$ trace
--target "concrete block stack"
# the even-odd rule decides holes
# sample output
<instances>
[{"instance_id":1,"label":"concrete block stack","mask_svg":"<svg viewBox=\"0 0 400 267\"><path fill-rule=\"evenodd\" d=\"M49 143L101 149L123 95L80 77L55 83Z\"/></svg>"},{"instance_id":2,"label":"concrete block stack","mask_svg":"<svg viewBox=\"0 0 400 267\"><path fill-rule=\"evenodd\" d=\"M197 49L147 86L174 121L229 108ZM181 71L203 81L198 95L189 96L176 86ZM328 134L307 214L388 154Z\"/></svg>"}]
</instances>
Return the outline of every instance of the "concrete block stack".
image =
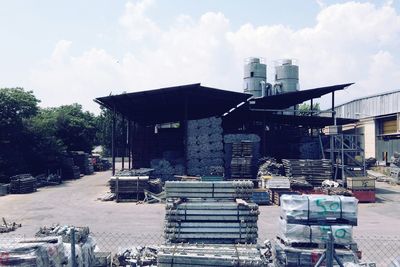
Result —
<instances>
[{"instance_id":1,"label":"concrete block stack","mask_svg":"<svg viewBox=\"0 0 400 267\"><path fill-rule=\"evenodd\" d=\"M222 118L211 117L197 120L189 120L188 123L187 149L188 167L188 175L209 175L210 173L209 166L224 166L223 139L222 135L223 131L221 124L222 122Z\"/></svg>"},{"instance_id":2,"label":"concrete block stack","mask_svg":"<svg viewBox=\"0 0 400 267\"><path fill-rule=\"evenodd\" d=\"M350 257L352 248L357 246L353 240L353 226L357 224L357 208L358 200L353 197L317 195L283 195L281 198L281 212L279 222L279 229L276 244L276 249L277 263L284 262L290 266L313 266L315 263L312 258L313 253L318 255L324 252L317 248L323 248L329 237L328 232L332 233L335 247L338 249L338 256L351 261Z\"/></svg>"},{"instance_id":3,"label":"concrete block stack","mask_svg":"<svg viewBox=\"0 0 400 267\"><path fill-rule=\"evenodd\" d=\"M260 154L259 152L260 148L260 139L258 135L252 134L228 134L224 136L224 147L225 169L226 177L234 179L255 179L257 172L257 167Z\"/></svg>"},{"instance_id":4,"label":"concrete block stack","mask_svg":"<svg viewBox=\"0 0 400 267\"><path fill-rule=\"evenodd\" d=\"M213 244L226 243L230 244L239 243L256 243L257 237L258 206L253 203L248 203L243 199L250 200L252 193L253 183L248 181L218 182L191 182L167 182L165 187L168 202L166 206L165 235L167 241L171 243L187 242L192 243L206 243Z\"/></svg>"}]
</instances>

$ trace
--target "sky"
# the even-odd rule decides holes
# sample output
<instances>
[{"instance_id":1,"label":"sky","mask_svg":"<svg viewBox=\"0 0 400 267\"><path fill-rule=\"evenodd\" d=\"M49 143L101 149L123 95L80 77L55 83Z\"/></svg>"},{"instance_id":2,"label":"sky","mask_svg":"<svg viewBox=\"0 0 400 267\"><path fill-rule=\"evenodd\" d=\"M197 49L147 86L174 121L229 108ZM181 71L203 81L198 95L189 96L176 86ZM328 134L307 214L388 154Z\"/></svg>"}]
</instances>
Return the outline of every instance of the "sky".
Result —
<instances>
[{"instance_id":1,"label":"sky","mask_svg":"<svg viewBox=\"0 0 400 267\"><path fill-rule=\"evenodd\" d=\"M297 59L300 70L300 89L306 89L355 81L353 86L337 94L336 103L340 104L364 96L400 89L400 0L353 1L313 0L151 0L122 1L92 0L81 1L23 0L0 0L0 87L22 87L33 92L41 101L42 107L79 103L87 110L98 114L99 106L92 100L97 97L192 83L233 91L242 91L244 59L255 56L265 58L267 65L267 80L272 83L274 75L273 61L284 58ZM322 107L328 107L329 97L319 99Z\"/></svg>"}]
</instances>

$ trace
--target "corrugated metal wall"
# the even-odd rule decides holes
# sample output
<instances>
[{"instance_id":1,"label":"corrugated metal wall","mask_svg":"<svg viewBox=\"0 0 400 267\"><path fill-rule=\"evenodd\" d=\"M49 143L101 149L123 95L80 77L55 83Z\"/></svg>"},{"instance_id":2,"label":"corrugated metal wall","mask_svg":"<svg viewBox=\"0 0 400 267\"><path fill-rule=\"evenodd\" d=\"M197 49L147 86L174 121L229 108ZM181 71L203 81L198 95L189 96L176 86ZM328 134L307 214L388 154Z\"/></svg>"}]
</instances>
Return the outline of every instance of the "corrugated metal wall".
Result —
<instances>
[{"instance_id":1,"label":"corrugated metal wall","mask_svg":"<svg viewBox=\"0 0 400 267\"><path fill-rule=\"evenodd\" d=\"M378 139L376 142L376 159L381 161L385 159L383 159L383 154L384 152L388 152L388 161L392 157L394 152L400 152L400 139L390 139L386 140Z\"/></svg>"},{"instance_id":2,"label":"corrugated metal wall","mask_svg":"<svg viewBox=\"0 0 400 267\"><path fill-rule=\"evenodd\" d=\"M395 92L389 93L384 94L360 99L352 101L336 107L337 116L343 118L352 118L356 119L374 116L378 116L382 115L395 113L400 112L400 90Z\"/></svg>"}]
</instances>

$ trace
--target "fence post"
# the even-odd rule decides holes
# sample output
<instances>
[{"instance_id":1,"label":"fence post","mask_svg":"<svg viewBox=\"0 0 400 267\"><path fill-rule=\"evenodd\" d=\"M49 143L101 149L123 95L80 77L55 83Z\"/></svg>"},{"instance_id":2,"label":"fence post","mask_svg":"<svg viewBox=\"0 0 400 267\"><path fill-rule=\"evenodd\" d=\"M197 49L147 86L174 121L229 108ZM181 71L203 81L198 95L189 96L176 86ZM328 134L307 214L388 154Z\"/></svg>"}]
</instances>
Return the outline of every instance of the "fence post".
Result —
<instances>
[{"instance_id":1,"label":"fence post","mask_svg":"<svg viewBox=\"0 0 400 267\"><path fill-rule=\"evenodd\" d=\"M333 267L334 255L334 245L333 236L331 231L330 231L326 234L328 234L328 238L326 246L326 266L329 267Z\"/></svg>"},{"instance_id":2,"label":"fence post","mask_svg":"<svg viewBox=\"0 0 400 267\"><path fill-rule=\"evenodd\" d=\"M71 250L71 267L76 267L76 260L75 243L75 231L74 227L71 227L70 234Z\"/></svg>"}]
</instances>

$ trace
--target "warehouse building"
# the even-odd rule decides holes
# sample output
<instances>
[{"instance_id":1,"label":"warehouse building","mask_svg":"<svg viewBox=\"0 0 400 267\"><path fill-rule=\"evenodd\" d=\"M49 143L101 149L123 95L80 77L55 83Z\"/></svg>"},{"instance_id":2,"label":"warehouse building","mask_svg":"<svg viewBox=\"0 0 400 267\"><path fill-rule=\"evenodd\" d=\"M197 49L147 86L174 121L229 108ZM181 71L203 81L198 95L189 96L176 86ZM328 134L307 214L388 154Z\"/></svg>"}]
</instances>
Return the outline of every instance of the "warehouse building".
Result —
<instances>
[{"instance_id":1,"label":"warehouse building","mask_svg":"<svg viewBox=\"0 0 400 267\"><path fill-rule=\"evenodd\" d=\"M353 100L335 107L337 117L351 119L359 119L357 123L346 125L344 129L346 133L351 133L364 135L363 146L366 158L373 157L380 161L384 161L389 162L395 151L400 152L400 124L399 120L400 114L400 90L397 90L376 95L369 96Z\"/></svg>"},{"instance_id":2,"label":"warehouse building","mask_svg":"<svg viewBox=\"0 0 400 267\"><path fill-rule=\"evenodd\" d=\"M242 139L248 139L257 144L253 152L255 158L268 155L278 158L298 158L321 159L323 153L319 136L322 128L335 123L334 106L335 92L347 88L351 83L304 90L299 90L299 71L293 60L283 60L276 65L275 84L267 84L266 65L259 58L251 58L245 63L243 93L202 86L201 84L192 84L96 98L96 102L128 121L126 146L127 168L149 167L163 170L161 175L166 180L173 174L204 175L204 166L224 166L229 178L232 153L231 144ZM308 114L298 114L297 105L309 100L312 108L314 100L328 94L332 94L331 116L320 116L312 111ZM355 119L338 118L335 122L339 125L355 123Z\"/></svg>"}]
</instances>

